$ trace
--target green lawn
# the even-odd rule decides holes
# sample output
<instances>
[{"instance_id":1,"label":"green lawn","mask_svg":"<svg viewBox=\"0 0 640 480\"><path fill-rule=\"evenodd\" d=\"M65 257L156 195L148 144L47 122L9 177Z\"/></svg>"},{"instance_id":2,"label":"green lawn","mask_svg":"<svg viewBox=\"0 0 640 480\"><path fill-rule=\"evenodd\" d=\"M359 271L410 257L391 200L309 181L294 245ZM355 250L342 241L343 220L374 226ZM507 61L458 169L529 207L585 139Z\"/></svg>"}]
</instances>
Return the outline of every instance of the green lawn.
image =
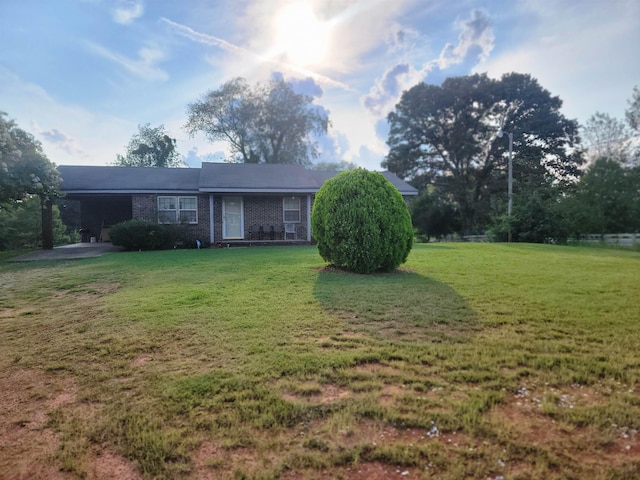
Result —
<instances>
[{"instance_id":1,"label":"green lawn","mask_svg":"<svg viewBox=\"0 0 640 480\"><path fill-rule=\"evenodd\" d=\"M136 478L373 478L634 479L640 476L640 252L618 250L517 244L416 244L406 264L392 274L361 276L326 268L314 247L277 247L121 253L88 260L0 264L0 393L5 409L0 415L0 472L27 471L32 478L47 478L50 471L68 478L85 478L114 465ZM41 468L25 466L25 457Z\"/></svg>"}]
</instances>

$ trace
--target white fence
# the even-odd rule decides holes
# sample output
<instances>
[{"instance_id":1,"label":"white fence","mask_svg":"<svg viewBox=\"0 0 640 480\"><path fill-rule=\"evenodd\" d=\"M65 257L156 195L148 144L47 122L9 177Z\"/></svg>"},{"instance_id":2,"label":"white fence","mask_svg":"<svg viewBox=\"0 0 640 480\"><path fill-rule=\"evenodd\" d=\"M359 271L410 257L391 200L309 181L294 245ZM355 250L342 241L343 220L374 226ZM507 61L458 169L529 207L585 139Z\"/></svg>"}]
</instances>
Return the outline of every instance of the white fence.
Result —
<instances>
[{"instance_id":1,"label":"white fence","mask_svg":"<svg viewBox=\"0 0 640 480\"><path fill-rule=\"evenodd\" d=\"M590 243L600 243L615 244L623 246L632 246L636 244L640 244L640 233L621 233L619 234L607 234L603 235L597 234L588 234L580 236L580 241Z\"/></svg>"},{"instance_id":2,"label":"white fence","mask_svg":"<svg viewBox=\"0 0 640 480\"><path fill-rule=\"evenodd\" d=\"M618 234L607 234L603 235L599 234L586 234L581 236L578 242L593 243L603 243L631 247L635 245L640 245L640 233L620 233ZM436 241L451 242L457 242L461 241L468 242L488 242L492 241L490 237L486 235L469 235L461 237L456 235L448 235ZM575 238L569 241L575 242Z\"/></svg>"},{"instance_id":3,"label":"white fence","mask_svg":"<svg viewBox=\"0 0 640 480\"><path fill-rule=\"evenodd\" d=\"M464 241L476 243L479 242L489 242L490 238L486 235L467 235L463 237Z\"/></svg>"}]
</instances>

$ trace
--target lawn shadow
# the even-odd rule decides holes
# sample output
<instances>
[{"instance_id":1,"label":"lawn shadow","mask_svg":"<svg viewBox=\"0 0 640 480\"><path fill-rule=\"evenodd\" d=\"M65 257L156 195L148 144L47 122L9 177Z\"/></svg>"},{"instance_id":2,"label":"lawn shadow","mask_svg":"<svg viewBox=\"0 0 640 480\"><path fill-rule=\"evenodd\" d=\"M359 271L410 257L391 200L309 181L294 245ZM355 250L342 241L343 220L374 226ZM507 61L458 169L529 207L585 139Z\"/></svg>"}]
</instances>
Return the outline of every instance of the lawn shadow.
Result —
<instances>
[{"instance_id":1,"label":"lawn shadow","mask_svg":"<svg viewBox=\"0 0 640 480\"><path fill-rule=\"evenodd\" d=\"M404 270L370 275L353 274L330 267L320 268L314 288L314 296L326 311L344 320L350 328L357 332L365 332L382 339L409 341L466 341L479 330L479 323L476 314L466 301L453 289L448 285L413 272Z\"/></svg>"}]
</instances>

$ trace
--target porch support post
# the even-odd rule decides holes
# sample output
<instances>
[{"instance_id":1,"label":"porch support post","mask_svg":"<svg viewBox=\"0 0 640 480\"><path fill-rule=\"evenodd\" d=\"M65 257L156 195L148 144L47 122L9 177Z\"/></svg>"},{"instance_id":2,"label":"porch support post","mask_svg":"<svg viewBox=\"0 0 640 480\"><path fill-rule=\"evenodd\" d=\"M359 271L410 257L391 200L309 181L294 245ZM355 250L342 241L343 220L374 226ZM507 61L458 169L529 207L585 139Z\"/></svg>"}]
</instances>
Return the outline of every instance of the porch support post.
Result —
<instances>
[{"instance_id":1,"label":"porch support post","mask_svg":"<svg viewBox=\"0 0 640 480\"><path fill-rule=\"evenodd\" d=\"M311 240L311 198L312 198L311 194L308 194L307 197L307 241L310 242Z\"/></svg>"},{"instance_id":2,"label":"porch support post","mask_svg":"<svg viewBox=\"0 0 640 480\"><path fill-rule=\"evenodd\" d=\"M210 244L213 245L214 243L214 197L213 193L210 193L209 198L209 208L210 236Z\"/></svg>"}]
</instances>

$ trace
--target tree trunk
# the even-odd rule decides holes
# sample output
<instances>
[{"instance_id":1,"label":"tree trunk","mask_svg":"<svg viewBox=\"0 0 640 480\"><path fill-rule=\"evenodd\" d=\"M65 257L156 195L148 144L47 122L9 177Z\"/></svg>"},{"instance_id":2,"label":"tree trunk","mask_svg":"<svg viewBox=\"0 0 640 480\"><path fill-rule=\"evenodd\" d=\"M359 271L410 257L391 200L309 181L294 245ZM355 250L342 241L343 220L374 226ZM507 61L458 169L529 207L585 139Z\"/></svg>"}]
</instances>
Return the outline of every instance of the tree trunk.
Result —
<instances>
[{"instance_id":1,"label":"tree trunk","mask_svg":"<svg viewBox=\"0 0 640 480\"><path fill-rule=\"evenodd\" d=\"M53 249L54 244L53 237L53 212L52 214L53 203L51 199L41 199L41 208L42 230L42 246L43 250L49 250Z\"/></svg>"}]
</instances>

